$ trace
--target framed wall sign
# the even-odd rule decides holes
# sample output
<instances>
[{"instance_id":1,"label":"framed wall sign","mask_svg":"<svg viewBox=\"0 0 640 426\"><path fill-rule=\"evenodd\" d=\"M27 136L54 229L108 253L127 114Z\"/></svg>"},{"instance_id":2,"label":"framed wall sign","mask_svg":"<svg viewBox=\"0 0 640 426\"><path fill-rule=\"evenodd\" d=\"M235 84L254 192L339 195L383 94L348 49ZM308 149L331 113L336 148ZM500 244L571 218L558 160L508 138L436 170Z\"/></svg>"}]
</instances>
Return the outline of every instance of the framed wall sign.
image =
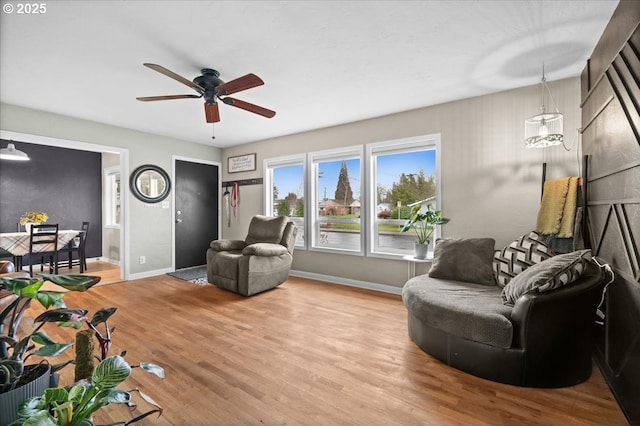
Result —
<instances>
[{"instance_id":1,"label":"framed wall sign","mask_svg":"<svg viewBox=\"0 0 640 426\"><path fill-rule=\"evenodd\" d=\"M256 170L256 154L254 153L242 155L228 158L228 172L231 173L239 172L250 171Z\"/></svg>"}]
</instances>

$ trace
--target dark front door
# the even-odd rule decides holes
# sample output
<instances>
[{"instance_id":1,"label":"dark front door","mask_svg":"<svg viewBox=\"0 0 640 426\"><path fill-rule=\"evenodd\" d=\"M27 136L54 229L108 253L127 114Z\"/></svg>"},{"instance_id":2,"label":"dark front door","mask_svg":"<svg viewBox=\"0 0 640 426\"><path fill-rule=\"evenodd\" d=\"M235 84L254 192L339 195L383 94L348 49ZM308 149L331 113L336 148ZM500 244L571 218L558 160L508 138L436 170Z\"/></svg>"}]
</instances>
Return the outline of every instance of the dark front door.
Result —
<instances>
[{"instance_id":1,"label":"dark front door","mask_svg":"<svg viewBox=\"0 0 640 426\"><path fill-rule=\"evenodd\" d=\"M181 269L206 264L206 252L212 240L218 239L219 196L218 165L213 165L179 160L175 160L175 269Z\"/></svg>"}]
</instances>

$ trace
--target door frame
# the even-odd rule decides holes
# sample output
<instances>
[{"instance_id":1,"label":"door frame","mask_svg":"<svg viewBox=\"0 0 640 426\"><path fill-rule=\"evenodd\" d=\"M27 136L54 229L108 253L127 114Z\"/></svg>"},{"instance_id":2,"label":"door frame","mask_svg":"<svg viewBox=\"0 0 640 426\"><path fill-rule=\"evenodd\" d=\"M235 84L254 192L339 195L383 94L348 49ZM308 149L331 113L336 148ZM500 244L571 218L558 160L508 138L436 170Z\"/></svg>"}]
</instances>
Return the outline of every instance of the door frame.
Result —
<instances>
[{"instance_id":1,"label":"door frame","mask_svg":"<svg viewBox=\"0 0 640 426\"><path fill-rule=\"evenodd\" d=\"M172 228L172 245L171 249L172 251L171 256L172 262L171 269L175 272L176 260L176 253L175 246L176 242L175 229L176 219L175 215L176 209L176 161L180 161L203 164L218 166L218 205L221 206L222 198L221 193L222 195L222 163L217 161L204 160L190 157L187 157L172 155L172 166L173 186L174 190L171 191L172 207L171 217L172 223L171 230ZM218 234L219 238L221 237L222 223L221 213L220 215L219 213L217 222Z\"/></svg>"},{"instance_id":2,"label":"door frame","mask_svg":"<svg viewBox=\"0 0 640 426\"><path fill-rule=\"evenodd\" d=\"M100 153L112 153L120 155L120 168L121 176L129 176L129 149L75 140L44 136L10 131L0 129L0 138L6 140L17 140L23 142L56 147L67 148ZM129 280L129 260L128 255L130 251L129 220L129 189L128 185L121 185L121 207L122 211L120 235L120 279L125 281ZM100 195L102 212L104 209L104 195L101 191ZM104 170L101 165L100 175L102 176Z\"/></svg>"}]
</instances>

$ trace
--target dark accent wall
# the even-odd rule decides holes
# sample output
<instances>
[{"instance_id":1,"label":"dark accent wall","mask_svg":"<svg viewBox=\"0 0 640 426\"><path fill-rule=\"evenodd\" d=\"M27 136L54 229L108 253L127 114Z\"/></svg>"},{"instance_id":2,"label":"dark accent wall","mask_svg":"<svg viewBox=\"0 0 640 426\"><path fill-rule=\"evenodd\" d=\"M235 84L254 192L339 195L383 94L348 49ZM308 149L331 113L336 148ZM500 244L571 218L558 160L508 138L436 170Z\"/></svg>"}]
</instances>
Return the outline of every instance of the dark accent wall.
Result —
<instances>
[{"instance_id":1,"label":"dark accent wall","mask_svg":"<svg viewBox=\"0 0 640 426\"><path fill-rule=\"evenodd\" d=\"M18 149L27 153L32 160L25 162L0 160L0 232L15 232L20 216L26 211L45 211L49 216L48 223L58 223L61 229L80 229L82 222L86 220L91 222L86 248L87 258L102 256L102 175L101 154L97 153L57 147L11 141ZM1 140L0 145L5 148L10 141ZM66 259L66 255L59 258Z\"/></svg>"},{"instance_id":2,"label":"dark accent wall","mask_svg":"<svg viewBox=\"0 0 640 426\"><path fill-rule=\"evenodd\" d=\"M594 253L613 266L616 278L606 292L604 310L606 317L596 336L596 359L609 385L631 424L640 424L640 147L640 2L622 0L619 4L585 68L581 75L582 101L583 152L587 157L585 168L587 199L587 235Z\"/></svg>"}]
</instances>

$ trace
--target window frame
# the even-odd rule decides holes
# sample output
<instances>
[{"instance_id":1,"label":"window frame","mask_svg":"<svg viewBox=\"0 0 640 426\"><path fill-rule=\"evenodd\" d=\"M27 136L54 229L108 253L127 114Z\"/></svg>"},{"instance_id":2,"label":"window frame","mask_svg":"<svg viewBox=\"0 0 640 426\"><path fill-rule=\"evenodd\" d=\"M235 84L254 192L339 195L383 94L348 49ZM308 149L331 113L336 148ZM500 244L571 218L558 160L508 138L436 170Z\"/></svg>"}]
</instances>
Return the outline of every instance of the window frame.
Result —
<instances>
[{"instance_id":1,"label":"window frame","mask_svg":"<svg viewBox=\"0 0 640 426\"><path fill-rule=\"evenodd\" d=\"M434 172L436 183L436 209L440 209L441 203L441 163L442 159L441 140L441 133L432 134L393 140L371 143L366 145L366 192L369 197L366 214L368 219L367 236L367 246L366 255L370 257L394 259L401 259L414 253L393 253L378 251L375 243L377 239L377 217L376 200L377 174L375 155L396 154L435 149L435 168ZM440 227L436 227L431 239L430 250L430 255L432 255L433 242L440 237Z\"/></svg>"},{"instance_id":2,"label":"window frame","mask_svg":"<svg viewBox=\"0 0 640 426\"><path fill-rule=\"evenodd\" d=\"M114 229L120 229L122 220L122 176L120 166L113 166L104 169L104 186L105 190L104 199L104 216L105 228ZM115 222L116 212L118 204L120 207L120 223ZM120 183L119 190L115 184L118 179Z\"/></svg>"},{"instance_id":3,"label":"window frame","mask_svg":"<svg viewBox=\"0 0 640 426\"><path fill-rule=\"evenodd\" d=\"M355 146L343 147L311 152L307 153L307 160L309 172L309 210L310 218L308 226L309 244L309 250L321 252L364 256L366 251L366 239L365 235L366 225L366 214L363 214L362 208L366 203L366 196L364 182L364 171L365 167L364 150L364 145L357 145ZM360 163L358 179L360 183L358 190L361 205L360 224L360 238L358 250L344 249L333 247L324 247L320 245L321 239L319 228L319 223L322 222L319 217L319 207L318 196L319 192L317 175L318 173L318 163L324 162L335 161L350 160L351 159L358 159Z\"/></svg>"},{"instance_id":4,"label":"window frame","mask_svg":"<svg viewBox=\"0 0 640 426\"><path fill-rule=\"evenodd\" d=\"M264 215L273 216L274 209L273 198L273 168L299 165L303 165L304 219L304 234L303 245L296 244L296 249L320 252L401 260L414 253L391 253L378 251L375 245L377 224L376 193L376 165L375 156L380 155L428 150L435 149L436 209L440 209L442 195L441 174L442 154L440 133L425 135L315 151L299 154L263 159L264 195ZM318 164L322 162L356 159L360 160L359 181L359 197L361 205L360 222L360 250L354 250L319 246L319 210L318 195L320 191L317 178ZM433 233L431 247L433 243L441 234L441 230L438 226Z\"/></svg>"},{"instance_id":5,"label":"window frame","mask_svg":"<svg viewBox=\"0 0 640 426\"><path fill-rule=\"evenodd\" d=\"M299 244L296 238L295 248L305 250L308 248L308 223L307 214L308 210L307 171L307 158L306 154L292 155L263 159L263 166L264 212L265 216L274 217L275 206L273 202L273 169L280 167L297 166L301 165L303 169L302 173L303 177L303 183L302 187L303 193L305 215L302 219L302 227L296 218L290 217L303 233L302 244Z\"/></svg>"}]
</instances>

